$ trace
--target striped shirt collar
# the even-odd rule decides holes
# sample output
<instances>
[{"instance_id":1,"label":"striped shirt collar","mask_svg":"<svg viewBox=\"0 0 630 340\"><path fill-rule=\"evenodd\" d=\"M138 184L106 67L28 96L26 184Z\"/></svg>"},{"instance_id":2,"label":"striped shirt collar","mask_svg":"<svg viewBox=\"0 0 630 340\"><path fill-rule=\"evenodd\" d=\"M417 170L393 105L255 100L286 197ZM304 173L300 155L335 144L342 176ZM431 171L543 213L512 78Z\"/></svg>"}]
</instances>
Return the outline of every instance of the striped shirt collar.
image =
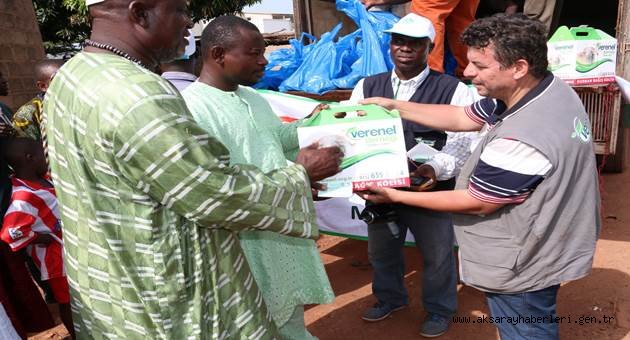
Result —
<instances>
[{"instance_id":1,"label":"striped shirt collar","mask_svg":"<svg viewBox=\"0 0 630 340\"><path fill-rule=\"evenodd\" d=\"M23 179L18 178L14 175L12 176L11 177L12 185L15 186L24 186L34 191L41 190L45 190L49 191L54 190L52 187L46 187L40 183L35 181L31 181ZM47 174L42 178L47 181L52 185L51 177Z\"/></svg>"},{"instance_id":2,"label":"striped shirt collar","mask_svg":"<svg viewBox=\"0 0 630 340\"><path fill-rule=\"evenodd\" d=\"M554 75L549 71L537 86L536 86L521 98L515 105L508 109L505 109L508 107L503 102L497 99L497 108L494 113L496 116L496 122L504 120L508 118L519 111L524 107L537 98L551 85L554 79Z\"/></svg>"},{"instance_id":3,"label":"striped shirt collar","mask_svg":"<svg viewBox=\"0 0 630 340\"><path fill-rule=\"evenodd\" d=\"M168 80L178 80L189 81L193 82L197 80L197 76L196 75L185 72L173 71L162 72L162 77Z\"/></svg>"}]
</instances>

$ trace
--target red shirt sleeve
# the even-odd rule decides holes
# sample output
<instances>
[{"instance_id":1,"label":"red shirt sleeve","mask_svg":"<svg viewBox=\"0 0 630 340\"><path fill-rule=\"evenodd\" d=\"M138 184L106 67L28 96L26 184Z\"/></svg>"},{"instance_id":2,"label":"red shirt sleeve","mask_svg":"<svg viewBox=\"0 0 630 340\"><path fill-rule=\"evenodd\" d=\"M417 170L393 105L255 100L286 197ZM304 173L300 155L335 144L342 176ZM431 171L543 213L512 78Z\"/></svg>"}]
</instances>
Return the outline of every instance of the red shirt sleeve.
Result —
<instances>
[{"instance_id":1,"label":"red shirt sleeve","mask_svg":"<svg viewBox=\"0 0 630 340\"><path fill-rule=\"evenodd\" d=\"M25 247L33 241L37 237L37 233L34 232L31 227L35 223L36 217L26 212L11 209L13 205L9 208L8 212L4 217L2 229L0 233L0 238L10 246L13 251L17 251Z\"/></svg>"}]
</instances>

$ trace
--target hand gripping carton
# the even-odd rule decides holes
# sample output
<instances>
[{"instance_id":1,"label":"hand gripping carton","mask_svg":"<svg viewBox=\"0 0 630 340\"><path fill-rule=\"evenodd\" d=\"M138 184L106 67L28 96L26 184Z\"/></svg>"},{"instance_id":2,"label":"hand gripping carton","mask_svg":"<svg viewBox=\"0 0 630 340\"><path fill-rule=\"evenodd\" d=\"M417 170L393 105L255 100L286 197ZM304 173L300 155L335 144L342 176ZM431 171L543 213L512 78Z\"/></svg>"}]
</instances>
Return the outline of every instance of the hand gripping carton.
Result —
<instances>
[{"instance_id":1,"label":"hand gripping carton","mask_svg":"<svg viewBox=\"0 0 630 340\"><path fill-rule=\"evenodd\" d=\"M344 151L344 157L341 164L342 171L335 176L325 179L322 183L326 185L326 190L320 191L319 196L324 197L350 197L354 191L364 190L368 184L384 187L408 187L410 183L405 145L401 119L397 111L390 112L376 105L366 105L364 106L334 106L325 110L306 120L298 130L299 145L302 149L316 142L322 147L333 146L338 146ZM361 116L356 113L361 112L366 115Z\"/></svg>"},{"instance_id":2,"label":"hand gripping carton","mask_svg":"<svg viewBox=\"0 0 630 340\"><path fill-rule=\"evenodd\" d=\"M548 52L549 70L572 86L586 86L605 85L615 81L615 74L617 47L617 40L613 37L600 30L585 26L569 28L561 26L548 41Z\"/></svg>"}]
</instances>

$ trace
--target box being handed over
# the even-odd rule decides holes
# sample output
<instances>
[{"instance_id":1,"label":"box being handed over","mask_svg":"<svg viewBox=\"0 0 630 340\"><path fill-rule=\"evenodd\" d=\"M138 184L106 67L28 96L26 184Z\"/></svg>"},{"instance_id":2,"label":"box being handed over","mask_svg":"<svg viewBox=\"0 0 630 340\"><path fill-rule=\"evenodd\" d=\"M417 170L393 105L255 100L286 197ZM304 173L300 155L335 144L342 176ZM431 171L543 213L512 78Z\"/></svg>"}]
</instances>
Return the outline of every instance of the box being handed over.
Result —
<instances>
[{"instance_id":1,"label":"box being handed over","mask_svg":"<svg viewBox=\"0 0 630 340\"><path fill-rule=\"evenodd\" d=\"M372 185L384 187L406 187L410 184L402 124L400 117L397 111L390 112L376 105L367 105L363 106L333 106L306 120L298 130L299 145L302 149L316 142L322 147L339 146L345 154L341 164L342 172L321 182L326 185L326 190L320 191L319 196L324 197L351 197L353 191L359 191L365 189L367 185ZM357 115L357 111L364 112L363 116Z\"/></svg>"},{"instance_id":2,"label":"box being handed over","mask_svg":"<svg viewBox=\"0 0 630 340\"><path fill-rule=\"evenodd\" d=\"M602 85L615 82L615 74L617 47L617 40L613 37L600 30L585 26L569 28L562 25L553 35L547 43L548 51L549 70L569 84L574 86L587 85Z\"/></svg>"}]
</instances>

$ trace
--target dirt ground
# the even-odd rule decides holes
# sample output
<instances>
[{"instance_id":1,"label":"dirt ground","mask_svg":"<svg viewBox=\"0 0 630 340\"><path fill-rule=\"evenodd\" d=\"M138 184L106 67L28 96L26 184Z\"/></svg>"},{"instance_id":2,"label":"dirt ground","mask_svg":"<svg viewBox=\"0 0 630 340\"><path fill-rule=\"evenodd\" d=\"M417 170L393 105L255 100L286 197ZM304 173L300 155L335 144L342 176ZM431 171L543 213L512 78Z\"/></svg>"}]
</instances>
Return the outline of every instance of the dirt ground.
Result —
<instances>
[{"instance_id":1,"label":"dirt ground","mask_svg":"<svg viewBox=\"0 0 630 340\"><path fill-rule=\"evenodd\" d=\"M558 305L558 316L571 317L571 323L560 323L561 339L630 339L630 206L627 202L630 198L630 169L622 174L606 174L603 178L603 228L598 242L593 271L589 277L563 285L559 292ZM367 242L324 235L318 242L322 258L337 297L331 305L309 306L305 316L307 325L312 334L323 340L382 339L418 339L420 324L425 314L420 305L421 275L421 257L415 248L406 248L406 281L410 296L409 307L378 323L366 323L360 319L360 315L375 302L371 294L371 279L372 271L367 258ZM471 288L459 285L457 316L478 316L489 315L483 294ZM498 339L498 334L491 324L460 324L452 324L450 330L439 339ZM61 324L56 328L35 336L30 339L60 339L68 335Z\"/></svg>"}]
</instances>

